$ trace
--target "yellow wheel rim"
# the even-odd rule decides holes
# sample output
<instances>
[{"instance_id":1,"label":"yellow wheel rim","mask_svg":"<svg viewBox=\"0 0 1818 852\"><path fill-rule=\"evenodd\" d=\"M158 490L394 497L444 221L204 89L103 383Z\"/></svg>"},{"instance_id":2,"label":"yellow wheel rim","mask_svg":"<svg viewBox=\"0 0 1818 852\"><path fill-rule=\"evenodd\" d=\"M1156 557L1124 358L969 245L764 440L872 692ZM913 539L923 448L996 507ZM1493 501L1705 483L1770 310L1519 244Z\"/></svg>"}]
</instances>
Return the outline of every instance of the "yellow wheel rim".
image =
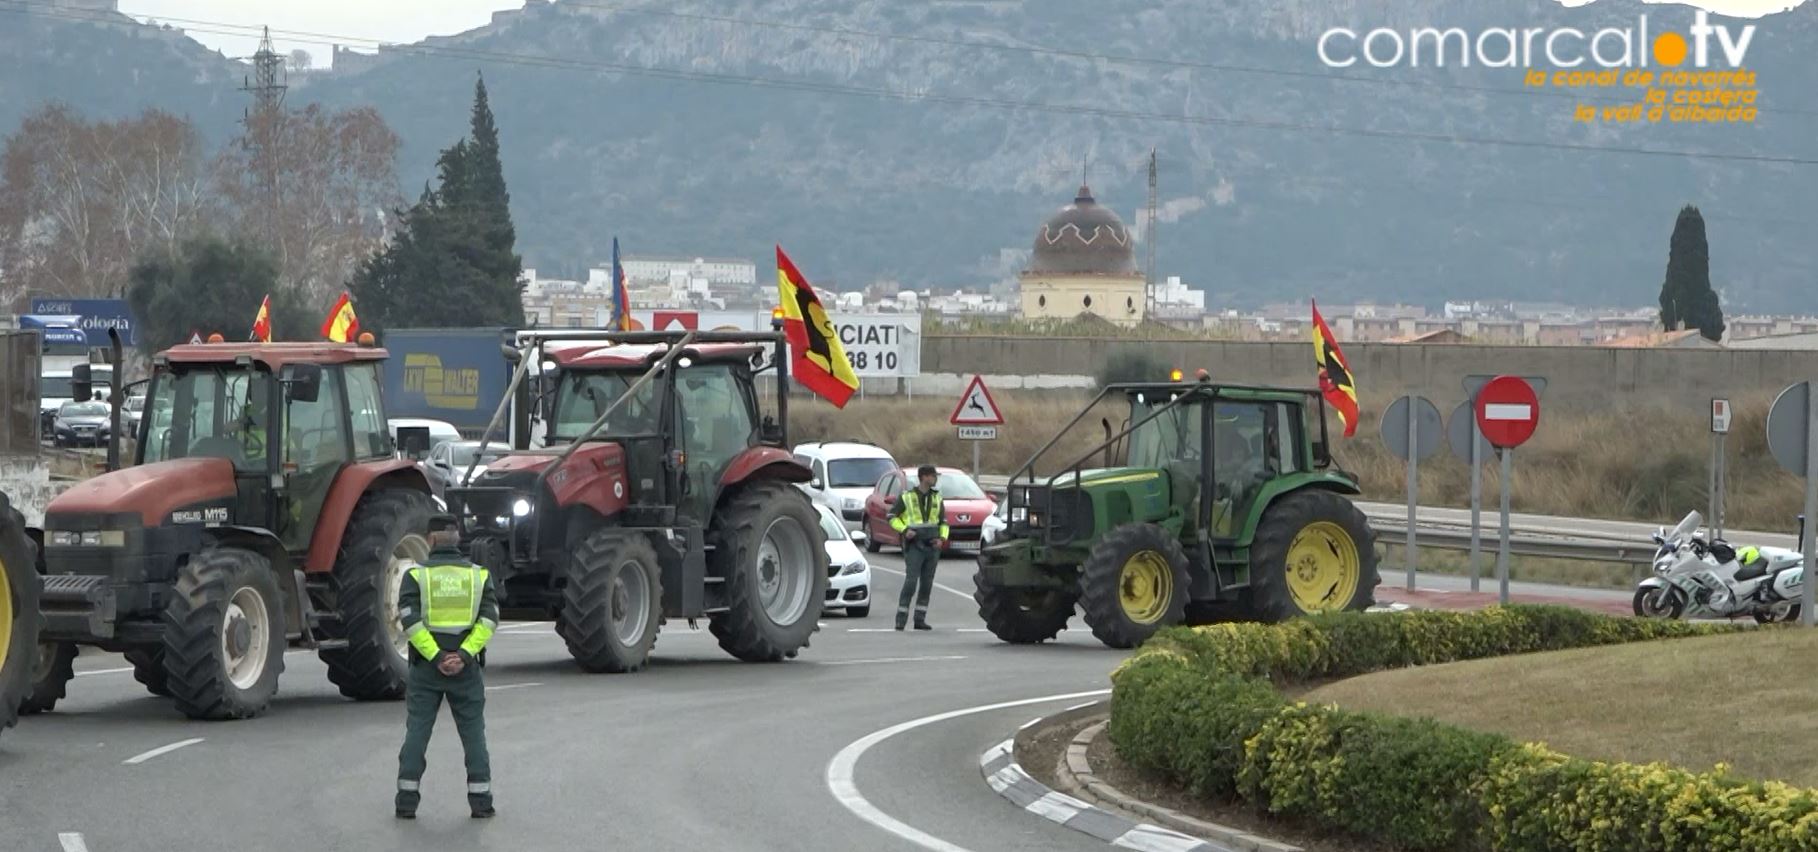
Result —
<instances>
[{"instance_id":1,"label":"yellow wheel rim","mask_svg":"<svg viewBox=\"0 0 1818 852\"><path fill-rule=\"evenodd\" d=\"M3 666L8 658L14 617L12 591L9 572L9 568L4 561L0 561L0 666Z\"/></svg>"},{"instance_id":2,"label":"yellow wheel rim","mask_svg":"<svg viewBox=\"0 0 1818 852\"><path fill-rule=\"evenodd\" d=\"M1163 554L1153 551L1142 551L1131 556L1121 569L1119 581L1119 600L1125 616L1137 624L1153 624L1161 620L1169 610L1173 595L1174 575L1172 567Z\"/></svg>"},{"instance_id":3,"label":"yellow wheel rim","mask_svg":"<svg viewBox=\"0 0 1818 852\"><path fill-rule=\"evenodd\" d=\"M1295 537L1289 547L1285 569L1290 593L1297 607L1306 613L1342 610L1350 603L1358 588L1361 572L1357 546L1347 531L1335 522L1321 521L1307 525Z\"/></svg>"}]
</instances>

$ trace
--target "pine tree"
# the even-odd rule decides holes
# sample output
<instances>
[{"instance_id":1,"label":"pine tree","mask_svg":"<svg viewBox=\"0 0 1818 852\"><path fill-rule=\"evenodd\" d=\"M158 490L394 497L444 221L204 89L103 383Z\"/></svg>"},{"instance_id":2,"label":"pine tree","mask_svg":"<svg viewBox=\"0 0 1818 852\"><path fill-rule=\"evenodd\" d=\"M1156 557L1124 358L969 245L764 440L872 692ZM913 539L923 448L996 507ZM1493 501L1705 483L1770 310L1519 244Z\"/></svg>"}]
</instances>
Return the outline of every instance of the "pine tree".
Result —
<instances>
[{"instance_id":1,"label":"pine tree","mask_svg":"<svg viewBox=\"0 0 1818 852\"><path fill-rule=\"evenodd\" d=\"M515 236L499 153L498 137L483 78L476 85L469 137L443 150L437 160L437 179L410 209L402 212L395 240L364 263L350 286L364 324L380 328L403 325L437 327L522 325L521 258L514 250Z\"/></svg>"},{"instance_id":2,"label":"pine tree","mask_svg":"<svg viewBox=\"0 0 1818 852\"><path fill-rule=\"evenodd\" d=\"M1669 260L1660 296L1661 318L1665 330L1672 331L1681 327L1698 329L1705 338L1714 341L1721 341L1725 328L1720 301L1711 285L1709 273L1709 250L1702 215L1695 206L1688 204L1679 212L1670 243Z\"/></svg>"}]
</instances>

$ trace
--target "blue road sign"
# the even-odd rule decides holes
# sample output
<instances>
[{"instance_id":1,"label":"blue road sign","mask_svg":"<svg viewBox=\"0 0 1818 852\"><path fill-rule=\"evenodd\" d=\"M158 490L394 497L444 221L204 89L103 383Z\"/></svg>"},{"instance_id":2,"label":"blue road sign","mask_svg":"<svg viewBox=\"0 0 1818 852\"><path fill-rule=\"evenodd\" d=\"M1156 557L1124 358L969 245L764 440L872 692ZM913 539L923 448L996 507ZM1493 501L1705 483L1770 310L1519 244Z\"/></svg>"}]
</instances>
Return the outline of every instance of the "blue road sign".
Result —
<instances>
[{"instance_id":1,"label":"blue road sign","mask_svg":"<svg viewBox=\"0 0 1818 852\"><path fill-rule=\"evenodd\" d=\"M125 299L83 299L33 298L30 311L35 314L73 315L78 317L77 326L87 332L89 346L108 346L107 332L110 327L119 330L123 346L137 345L136 328Z\"/></svg>"}]
</instances>

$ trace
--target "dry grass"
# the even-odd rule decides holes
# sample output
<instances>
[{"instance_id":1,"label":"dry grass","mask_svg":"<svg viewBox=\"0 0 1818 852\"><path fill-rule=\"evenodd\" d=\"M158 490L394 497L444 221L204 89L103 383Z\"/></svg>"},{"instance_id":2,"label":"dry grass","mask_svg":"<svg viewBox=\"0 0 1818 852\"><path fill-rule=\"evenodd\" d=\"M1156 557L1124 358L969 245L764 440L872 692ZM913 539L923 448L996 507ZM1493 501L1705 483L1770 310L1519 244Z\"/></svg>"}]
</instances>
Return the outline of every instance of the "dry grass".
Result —
<instances>
[{"instance_id":1,"label":"dry grass","mask_svg":"<svg viewBox=\"0 0 1818 852\"><path fill-rule=\"evenodd\" d=\"M1349 679L1313 690L1305 700L1432 719L1545 744L1559 751L1590 759L1638 762L1664 761L1698 771L1723 762L1743 776L1818 787L1818 716L1809 711L1818 700L1818 683L1801 674L1818 650L1818 631L1772 628L1735 635L1639 643L1394 670Z\"/></svg>"},{"instance_id":2,"label":"dry grass","mask_svg":"<svg viewBox=\"0 0 1818 852\"><path fill-rule=\"evenodd\" d=\"M1544 418L1537 436L1516 454L1512 501L1515 511L1566 516L1671 523L1692 509L1707 510L1710 437L1702 406L1681 404L1671 411L1644 403L1592 413L1564 413ZM969 468L972 448L946 423L953 401L943 396L909 400L893 397L856 398L842 411L805 396L792 400L792 430L795 441L849 438L885 445L905 464L926 461ZM1736 417L1728 443L1730 471L1726 525L1733 528L1792 532L1802 501L1801 480L1776 466L1766 448L1765 421L1771 398L1735 399ZM1086 394L1060 391L995 394L1009 422L982 449L983 471L1003 474L1015 470L1090 399ZM1356 439L1337 439L1334 451L1341 466L1360 477L1367 499L1395 502L1405 497L1405 464L1387 453L1379 437L1379 412L1367 411ZM1423 505L1468 506L1469 469L1445 452L1421 466L1420 494ZM1045 471L1077 457L1103 439L1101 417L1119 425L1128 413L1121 400L1112 400L1084 420L1044 460ZM1487 465L1484 480L1486 506L1494 508L1498 471Z\"/></svg>"}]
</instances>

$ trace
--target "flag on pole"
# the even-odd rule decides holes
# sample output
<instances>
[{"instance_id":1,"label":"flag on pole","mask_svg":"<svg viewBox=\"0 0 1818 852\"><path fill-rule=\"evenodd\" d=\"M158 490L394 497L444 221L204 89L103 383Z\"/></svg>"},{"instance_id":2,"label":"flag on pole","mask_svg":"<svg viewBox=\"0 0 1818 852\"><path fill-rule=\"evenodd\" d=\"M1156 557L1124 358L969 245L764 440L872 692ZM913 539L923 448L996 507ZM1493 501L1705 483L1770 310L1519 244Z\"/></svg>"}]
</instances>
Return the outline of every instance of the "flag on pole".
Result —
<instances>
[{"instance_id":1,"label":"flag on pole","mask_svg":"<svg viewBox=\"0 0 1818 852\"><path fill-rule=\"evenodd\" d=\"M860 384L845 355L836 331L815 292L779 245L776 251L780 307L784 331L792 352L792 367L798 382L842 409Z\"/></svg>"},{"instance_id":2,"label":"flag on pole","mask_svg":"<svg viewBox=\"0 0 1818 852\"><path fill-rule=\"evenodd\" d=\"M359 323L352 304L350 294L344 290L322 325L321 333L329 341L344 343L354 340L359 330Z\"/></svg>"},{"instance_id":3,"label":"flag on pole","mask_svg":"<svg viewBox=\"0 0 1818 852\"><path fill-rule=\"evenodd\" d=\"M1353 377L1338 343L1317 308L1316 299L1312 305L1313 338L1319 387L1327 403L1337 412L1345 426L1344 435L1348 438L1353 437L1359 420L1359 408Z\"/></svg>"},{"instance_id":4,"label":"flag on pole","mask_svg":"<svg viewBox=\"0 0 1818 852\"><path fill-rule=\"evenodd\" d=\"M633 329L626 278L620 259L619 242L615 235L613 239L611 272L612 278L612 317L609 327L615 330L625 331Z\"/></svg>"},{"instance_id":5,"label":"flag on pole","mask_svg":"<svg viewBox=\"0 0 1818 852\"><path fill-rule=\"evenodd\" d=\"M250 339L260 342L269 343L272 338L270 320L270 301L268 293L263 300L253 323Z\"/></svg>"}]
</instances>

